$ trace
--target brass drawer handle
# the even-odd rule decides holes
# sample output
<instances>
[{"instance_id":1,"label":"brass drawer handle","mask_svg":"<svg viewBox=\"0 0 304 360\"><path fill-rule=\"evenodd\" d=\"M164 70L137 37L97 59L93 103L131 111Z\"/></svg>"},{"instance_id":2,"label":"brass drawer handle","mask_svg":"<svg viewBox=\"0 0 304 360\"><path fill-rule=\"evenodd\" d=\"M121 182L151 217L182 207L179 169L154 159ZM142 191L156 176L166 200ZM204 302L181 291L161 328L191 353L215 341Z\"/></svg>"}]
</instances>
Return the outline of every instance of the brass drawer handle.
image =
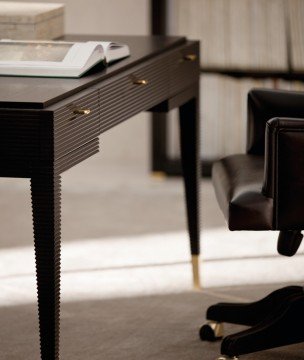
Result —
<instances>
[{"instance_id":1,"label":"brass drawer handle","mask_svg":"<svg viewBox=\"0 0 304 360\"><path fill-rule=\"evenodd\" d=\"M87 108L86 109L82 108L78 108L74 109L73 113L76 115L89 115L91 113L91 109Z\"/></svg>"},{"instance_id":2,"label":"brass drawer handle","mask_svg":"<svg viewBox=\"0 0 304 360\"><path fill-rule=\"evenodd\" d=\"M133 81L133 84L138 85L148 85L148 80L144 79L137 79Z\"/></svg>"},{"instance_id":3,"label":"brass drawer handle","mask_svg":"<svg viewBox=\"0 0 304 360\"><path fill-rule=\"evenodd\" d=\"M197 55L195 54L188 54L186 55L182 58L186 61L195 61L197 59Z\"/></svg>"}]
</instances>

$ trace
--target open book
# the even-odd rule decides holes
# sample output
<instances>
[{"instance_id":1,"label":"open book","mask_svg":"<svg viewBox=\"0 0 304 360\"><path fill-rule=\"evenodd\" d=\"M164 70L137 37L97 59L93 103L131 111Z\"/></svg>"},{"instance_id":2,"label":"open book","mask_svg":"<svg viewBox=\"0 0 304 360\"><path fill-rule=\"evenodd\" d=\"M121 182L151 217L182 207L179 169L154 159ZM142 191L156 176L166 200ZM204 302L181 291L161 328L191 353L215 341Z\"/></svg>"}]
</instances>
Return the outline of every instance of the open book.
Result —
<instances>
[{"instance_id":1,"label":"open book","mask_svg":"<svg viewBox=\"0 0 304 360\"><path fill-rule=\"evenodd\" d=\"M97 64L103 63L105 65L114 61L121 59L130 55L129 46L110 42L99 42L95 41L81 42L43 41L28 41L0 40L0 75L25 76L62 77L80 77L90 69Z\"/></svg>"}]
</instances>

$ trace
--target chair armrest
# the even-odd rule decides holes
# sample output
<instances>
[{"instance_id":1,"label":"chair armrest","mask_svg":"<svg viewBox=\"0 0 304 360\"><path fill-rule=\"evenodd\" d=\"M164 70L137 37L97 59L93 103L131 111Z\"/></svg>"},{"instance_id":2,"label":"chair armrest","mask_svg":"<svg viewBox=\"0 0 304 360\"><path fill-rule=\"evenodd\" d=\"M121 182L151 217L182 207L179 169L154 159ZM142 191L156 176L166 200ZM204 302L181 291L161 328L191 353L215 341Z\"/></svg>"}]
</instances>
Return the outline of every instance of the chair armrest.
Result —
<instances>
[{"instance_id":1,"label":"chair armrest","mask_svg":"<svg viewBox=\"0 0 304 360\"><path fill-rule=\"evenodd\" d=\"M270 119L277 117L300 118L304 118L304 92L285 91L281 90L257 89L252 89L248 95L248 107L247 130L247 153L255 155L264 155L265 147L265 130L266 122Z\"/></svg>"},{"instance_id":2,"label":"chair armrest","mask_svg":"<svg viewBox=\"0 0 304 360\"><path fill-rule=\"evenodd\" d=\"M265 157L265 166L263 192L265 196L273 198L274 202L274 227L278 230L297 230L304 229L304 119L290 118L273 118L266 123L265 142L266 146Z\"/></svg>"}]
</instances>

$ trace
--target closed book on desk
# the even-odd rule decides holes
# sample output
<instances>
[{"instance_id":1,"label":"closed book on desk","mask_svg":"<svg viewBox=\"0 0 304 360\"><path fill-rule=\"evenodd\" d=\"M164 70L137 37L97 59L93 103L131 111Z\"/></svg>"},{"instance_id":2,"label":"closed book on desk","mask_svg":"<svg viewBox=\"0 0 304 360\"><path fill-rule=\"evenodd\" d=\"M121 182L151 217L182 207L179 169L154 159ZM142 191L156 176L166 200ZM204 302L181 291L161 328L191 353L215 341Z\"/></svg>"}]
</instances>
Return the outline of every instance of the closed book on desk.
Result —
<instances>
[{"instance_id":1,"label":"closed book on desk","mask_svg":"<svg viewBox=\"0 0 304 360\"><path fill-rule=\"evenodd\" d=\"M57 77L80 77L95 65L102 63L105 65L112 62L128 56L130 52L127 45L110 42L102 42L96 41L80 42L40 41L24 41L0 40L0 75L17 76L34 76Z\"/></svg>"}]
</instances>

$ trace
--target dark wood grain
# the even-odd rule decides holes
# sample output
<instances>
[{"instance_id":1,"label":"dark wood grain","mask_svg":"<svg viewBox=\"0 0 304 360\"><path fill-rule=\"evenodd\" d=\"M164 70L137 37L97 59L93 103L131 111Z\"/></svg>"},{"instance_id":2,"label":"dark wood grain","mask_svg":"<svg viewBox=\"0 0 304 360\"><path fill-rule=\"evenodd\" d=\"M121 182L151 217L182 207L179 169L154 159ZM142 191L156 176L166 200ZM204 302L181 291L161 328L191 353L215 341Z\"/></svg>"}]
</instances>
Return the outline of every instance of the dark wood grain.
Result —
<instances>
[{"instance_id":1,"label":"dark wood grain","mask_svg":"<svg viewBox=\"0 0 304 360\"><path fill-rule=\"evenodd\" d=\"M200 178L201 174L200 161L200 125L199 94L199 83L197 83L195 92L193 86L192 90L194 93L187 102L184 103L179 109L180 116L179 120L180 126L180 135L181 157L185 185L186 205L188 216L188 225L190 237L191 253L193 255L199 255L200 251L200 244L199 240L200 232L200 210L199 206L200 190Z\"/></svg>"},{"instance_id":2,"label":"dark wood grain","mask_svg":"<svg viewBox=\"0 0 304 360\"><path fill-rule=\"evenodd\" d=\"M111 40L128 44L131 51L131 56L107 67L78 79L64 78L14 77L10 76L0 76L0 106L3 108L31 108L42 109L52 104L113 76L123 72L132 67L182 44L186 42L186 39L182 37L175 37L157 36L153 37L141 36L106 36L102 35L98 36L94 35L67 35L62 39L68 41Z\"/></svg>"},{"instance_id":3,"label":"dark wood grain","mask_svg":"<svg viewBox=\"0 0 304 360\"><path fill-rule=\"evenodd\" d=\"M198 107L199 89L199 44L182 38L168 37L78 36L74 35L64 38L68 40L111 40L127 43L131 49L132 56L102 70L98 70L80 79L8 77L0 77L0 160L1 164L0 177L31 177L32 201L36 258L41 354L41 360L59 360L60 287L60 174L99 151L98 135L139 113L146 110L165 111L173 107L180 107L181 121L181 139L191 251L196 258L199 254L199 111ZM186 62L184 56L191 53L197 55L196 61ZM75 114L77 108L90 108L90 114ZM134 79L147 79L145 86L139 86ZM198 269L194 267L194 282L198 283Z\"/></svg>"}]
</instances>

